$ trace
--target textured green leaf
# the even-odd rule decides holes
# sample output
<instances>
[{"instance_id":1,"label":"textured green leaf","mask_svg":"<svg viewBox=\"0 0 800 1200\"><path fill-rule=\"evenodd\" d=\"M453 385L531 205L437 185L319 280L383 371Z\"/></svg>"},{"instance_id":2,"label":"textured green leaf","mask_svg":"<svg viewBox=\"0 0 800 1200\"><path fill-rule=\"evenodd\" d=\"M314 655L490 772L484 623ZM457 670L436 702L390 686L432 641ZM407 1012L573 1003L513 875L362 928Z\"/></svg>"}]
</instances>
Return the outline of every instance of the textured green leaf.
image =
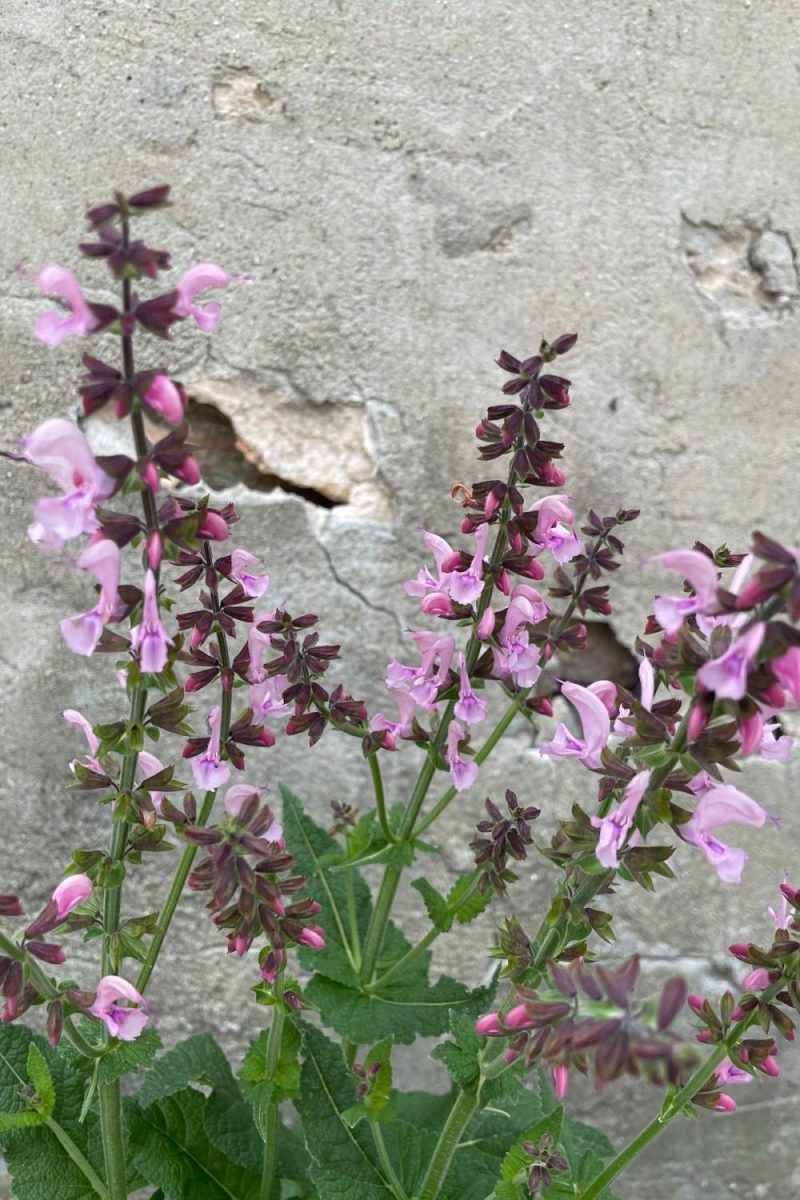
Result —
<instances>
[{"instance_id":1,"label":"textured green leaf","mask_svg":"<svg viewBox=\"0 0 800 1200\"><path fill-rule=\"evenodd\" d=\"M162 1046L160 1035L155 1028L147 1027L133 1042L120 1042L100 1060L98 1079L100 1083L108 1083L147 1066L153 1059Z\"/></svg>"},{"instance_id":2,"label":"textured green leaf","mask_svg":"<svg viewBox=\"0 0 800 1200\"><path fill-rule=\"evenodd\" d=\"M295 857L298 870L307 877L309 893L323 905L319 920L325 932L326 946L322 951L300 949L300 961L309 971L317 971L346 984L357 984L357 973L348 949L349 927L349 904L355 911L355 918L360 938L364 938L372 907L369 889L357 871L329 873L320 863L327 856L342 854L342 847L305 813L300 799L284 785L280 785L283 807L283 829L287 847Z\"/></svg>"},{"instance_id":3,"label":"textured green leaf","mask_svg":"<svg viewBox=\"0 0 800 1200\"><path fill-rule=\"evenodd\" d=\"M234 1162L219 1151L206 1135L205 1118L208 1102L205 1096L195 1089L187 1088L150 1103L147 1108L139 1108L131 1122L130 1138L132 1158L137 1168L151 1186L162 1189L169 1200L257 1200L260 1190L260 1174Z\"/></svg>"},{"instance_id":4,"label":"textured green leaf","mask_svg":"<svg viewBox=\"0 0 800 1200\"><path fill-rule=\"evenodd\" d=\"M370 1082L369 1090L365 1103L371 1118L379 1117L386 1109L391 1097L393 1077L391 1059L393 1040L390 1036L379 1041L370 1051L363 1064ZM369 1068L374 1068L377 1064L381 1068L373 1076Z\"/></svg>"},{"instance_id":5,"label":"textured green leaf","mask_svg":"<svg viewBox=\"0 0 800 1200\"><path fill-rule=\"evenodd\" d=\"M392 1036L396 1042L409 1044L418 1036L436 1036L446 1031L451 1008L473 1016L485 1007L490 992L484 987L471 991L459 982L443 975L432 987L423 980L409 981L402 975L374 994L368 994L319 975L309 982L306 992L308 999L319 1007L325 1022L343 1036L361 1045L376 1038Z\"/></svg>"},{"instance_id":6,"label":"textured green leaf","mask_svg":"<svg viewBox=\"0 0 800 1200\"><path fill-rule=\"evenodd\" d=\"M311 1177L323 1200L390 1200L391 1195L376 1159L371 1135L363 1121L355 1130L348 1127L341 1114L355 1102L355 1086L339 1049L318 1030L304 1023L302 1030L304 1062L302 1072L301 1093L296 1105L302 1120L308 1150L312 1160Z\"/></svg>"},{"instance_id":7,"label":"textured green leaf","mask_svg":"<svg viewBox=\"0 0 800 1200\"><path fill-rule=\"evenodd\" d=\"M39 1099L39 1109L45 1117L50 1117L54 1111L56 1096L53 1078L46 1060L42 1052L32 1040L28 1050L27 1061L27 1069L28 1077Z\"/></svg>"},{"instance_id":8,"label":"textured green leaf","mask_svg":"<svg viewBox=\"0 0 800 1200\"><path fill-rule=\"evenodd\" d=\"M448 903L444 896L440 893L422 876L412 881L411 886L419 892L423 899L429 917L433 925L442 932L446 932L451 928L453 919L449 909Z\"/></svg>"},{"instance_id":9,"label":"textured green leaf","mask_svg":"<svg viewBox=\"0 0 800 1200\"><path fill-rule=\"evenodd\" d=\"M431 1057L445 1064L456 1082L463 1089L469 1089L477 1083L480 1072L479 1056L485 1045L485 1039L475 1032L473 1019L461 1013L451 1011L449 1015L449 1024L452 1040L441 1043L431 1052Z\"/></svg>"},{"instance_id":10,"label":"textured green leaf","mask_svg":"<svg viewBox=\"0 0 800 1200\"><path fill-rule=\"evenodd\" d=\"M469 924L474 920L487 908L493 896L491 888L484 893L476 891L466 900L462 903L463 898L473 885L476 871L459 878L449 892L447 898L448 908L452 911L458 909L455 913L455 920L460 924Z\"/></svg>"},{"instance_id":11,"label":"textured green leaf","mask_svg":"<svg viewBox=\"0 0 800 1200\"><path fill-rule=\"evenodd\" d=\"M242 1092L247 1100L257 1108L271 1102L281 1102L294 1099L299 1095L300 1081L300 1065L298 1057L300 1045L300 1032L290 1020L284 1024L277 1064L272 1078L268 1079L266 1073L266 1051L269 1029L265 1029L249 1046L238 1075Z\"/></svg>"},{"instance_id":12,"label":"textured green leaf","mask_svg":"<svg viewBox=\"0 0 800 1200\"><path fill-rule=\"evenodd\" d=\"M21 1093L18 1076L27 1079L29 1058L39 1079L37 1086L49 1090L43 1074L45 1069L51 1078L54 1105L52 1115L99 1174L103 1175L102 1154L95 1115L91 1112L83 1124L79 1121L85 1089L85 1075L45 1041L20 1024L0 1026L0 1110L20 1116L31 1110ZM39 1126L2 1130L3 1153L13 1181L13 1193L17 1200L97 1200L94 1192L49 1128L39 1123ZM31 1046L37 1051L31 1056Z\"/></svg>"},{"instance_id":13,"label":"textured green leaf","mask_svg":"<svg viewBox=\"0 0 800 1200\"><path fill-rule=\"evenodd\" d=\"M142 1108L185 1089L189 1083L196 1081L233 1093L237 1091L235 1080L225 1055L211 1036L207 1034L197 1034L189 1037L159 1058L146 1074L137 1098Z\"/></svg>"}]
</instances>

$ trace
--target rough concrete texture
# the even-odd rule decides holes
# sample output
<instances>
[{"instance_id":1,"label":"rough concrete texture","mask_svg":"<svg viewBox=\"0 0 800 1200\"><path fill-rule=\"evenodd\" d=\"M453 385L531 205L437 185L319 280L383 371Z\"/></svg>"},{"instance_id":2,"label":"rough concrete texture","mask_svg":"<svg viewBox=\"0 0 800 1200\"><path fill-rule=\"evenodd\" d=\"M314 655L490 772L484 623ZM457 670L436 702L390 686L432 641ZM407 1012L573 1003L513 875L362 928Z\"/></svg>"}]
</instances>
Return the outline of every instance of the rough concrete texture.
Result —
<instances>
[{"instance_id":1,"label":"rough concrete texture","mask_svg":"<svg viewBox=\"0 0 800 1200\"><path fill-rule=\"evenodd\" d=\"M83 207L121 189L171 181L176 205L149 226L179 264L211 259L255 278L225 296L225 318L214 340L182 328L168 359L210 421L220 483L240 506L242 543L267 558L275 599L325 614L325 634L344 644L344 681L379 706L382 664L401 652L401 630L416 617L398 585L418 569L420 525L449 534L458 519L448 489L476 476L471 427L501 379L491 360L501 345L528 354L541 336L577 327L582 339L569 361L575 404L550 425L566 438L569 485L579 507L642 506L616 589L615 635L630 648L660 577L641 557L697 538L742 549L752 526L795 541L798 377L796 240L800 237L800 74L795 63L800 13L782 0L556 3L551 0L441 0L433 5L375 0L225 0L181 3L5 0L0 13L4 202L0 211L3 444L10 446L39 419L71 407L80 347L51 352L30 335L42 301L15 268L62 262L102 281L74 251ZM2 688L3 889L43 897L75 843L103 843L106 815L62 788L76 740L57 715L67 705L107 719L121 711L106 661L69 659L58 637L57 618L86 606L87 581L24 541L24 526L41 481L9 464L1 466L3 518L0 680ZM681 854L682 887L619 896L620 952L643 948L651 977L682 968L697 987L719 988L732 981L727 942L764 933L764 909L797 845L796 772L753 766L745 781L783 825L740 835L752 856L742 888L720 885L698 854ZM672 1132L618 1186L621 1197L660 1200L791 1195L800 1184L788 1131L796 1120L800 1058L787 1051L782 1079L742 1090L742 1117L708 1117ZM187 898L175 925L176 968L152 992L166 1035L209 1027L236 1053L260 1021L246 995L253 964L227 961L196 896ZM544 807L547 825L587 790L582 773L537 760L526 728L513 734L472 793L453 805L443 822L445 858L428 869L443 878L469 861L465 848L481 796L509 784ZM325 738L309 761L291 744L270 753L269 778L288 780L323 813L330 798L366 803L363 765L346 739ZM634 1083L602 1098L574 1087L575 1103L620 1138L656 1098ZM473 938L441 939L440 963L478 981L501 904ZM512 892L509 903L529 923L543 910L551 875L544 862ZM388 771L393 798L414 767L412 749ZM402 895L402 921L411 934L422 929L417 896ZM97 445L116 434L95 420ZM400 1070L416 1082L420 1059Z\"/></svg>"}]
</instances>

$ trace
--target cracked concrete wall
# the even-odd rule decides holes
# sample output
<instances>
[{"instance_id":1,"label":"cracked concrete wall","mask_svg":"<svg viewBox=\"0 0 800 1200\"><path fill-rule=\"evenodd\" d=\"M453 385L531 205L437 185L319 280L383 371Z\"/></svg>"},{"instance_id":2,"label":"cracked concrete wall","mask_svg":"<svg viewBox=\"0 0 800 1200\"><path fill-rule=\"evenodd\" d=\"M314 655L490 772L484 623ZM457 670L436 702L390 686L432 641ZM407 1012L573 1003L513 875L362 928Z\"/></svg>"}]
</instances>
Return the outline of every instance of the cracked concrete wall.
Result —
<instances>
[{"instance_id":1,"label":"cracked concrete wall","mask_svg":"<svg viewBox=\"0 0 800 1200\"><path fill-rule=\"evenodd\" d=\"M82 208L110 191L170 181L176 206L151 223L178 263L210 259L255 277L225 297L223 324L212 341L182 329L169 356L199 406L214 405L231 424L224 482L240 508L243 543L267 557L275 598L325 614L326 635L344 643L346 684L379 706L381 665L402 650L401 632L415 615L399 588L420 560L419 524L447 534L457 522L449 485L476 477L471 427L501 380L492 360L500 345L527 354L541 336L577 327L582 338L570 359L574 406L554 421L567 443L569 483L578 507L642 506L616 586L616 636L630 647L659 576L636 565L650 551L702 539L740 549L753 525L795 542L798 378L796 242L800 236L800 75L796 62L800 13L780 0L558 3L553 0L443 0L423 6L403 0L219 0L218 4L6 0L1 11L4 201L0 214L3 444L10 445L42 417L71 405L79 347L51 353L30 336L41 301L12 268L59 261L93 276L74 250ZM4 464L0 630L2 805L6 848L2 889L42 896L71 844L96 838L97 814L62 788L75 740L60 725L57 709L73 705L99 717L117 713L119 698L99 663L67 659L56 619L85 605L85 581L25 542L24 530L39 481ZM746 783L784 825L747 839L752 858L743 888L730 891L687 854L690 902L668 907L669 890L623 899L622 950L645 938L656 971L683 967L697 987L729 981L724 948L733 935L758 935L797 827L795 773L752 768ZM663 1200L767 1195L775 1183L800 1185L779 1121L797 1118L798 1065L787 1052L784 1080L748 1089L740 1122L703 1120L663 1142L618 1191ZM178 919L181 998L162 981L154 994L159 1018L173 1036L197 1017L237 1051L259 1020L242 999L250 968L226 961L194 897ZM522 730L447 817L441 876L465 862L465 846L482 795L510 783L554 813L583 793L581 774L538 762ZM311 796L320 812L332 797L363 803L364 777L348 746L325 738L306 767L293 745L274 751L269 770ZM617 1132L654 1097L632 1083L621 1116L587 1092L579 1100ZM547 892L547 868L536 864L510 897L521 917L535 918ZM442 939L441 962L477 980L485 965L480 953ZM390 764L393 795L414 766L412 751ZM403 900L406 928L421 927L414 894ZM31 678L31 696L18 694L21 669ZM96 420L93 438L115 436Z\"/></svg>"}]
</instances>

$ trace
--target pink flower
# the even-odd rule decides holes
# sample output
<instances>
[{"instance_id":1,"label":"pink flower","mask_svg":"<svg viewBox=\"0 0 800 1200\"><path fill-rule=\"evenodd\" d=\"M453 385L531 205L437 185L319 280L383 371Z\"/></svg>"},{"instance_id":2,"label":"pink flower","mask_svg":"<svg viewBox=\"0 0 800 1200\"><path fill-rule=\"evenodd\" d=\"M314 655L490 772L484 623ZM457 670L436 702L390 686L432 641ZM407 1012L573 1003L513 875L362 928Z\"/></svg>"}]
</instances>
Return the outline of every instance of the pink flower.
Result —
<instances>
[{"instance_id":1,"label":"pink flower","mask_svg":"<svg viewBox=\"0 0 800 1200\"><path fill-rule=\"evenodd\" d=\"M63 711L62 715L66 721L81 728L84 733L89 747L90 755L95 756L100 744L89 721L77 710L68 709ZM86 763L94 770L102 774L102 769L95 758L91 757Z\"/></svg>"},{"instance_id":2,"label":"pink flower","mask_svg":"<svg viewBox=\"0 0 800 1200\"><path fill-rule=\"evenodd\" d=\"M647 711L651 711L655 690L655 676L653 667L651 662L647 657L643 657L640 663L638 674L640 683L640 702ZM631 715L628 709L621 706L613 727L614 732L618 737L629 738L635 734L635 726L625 720ZM613 684L611 685L616 696L616 689Z\"/></svg>"},{"instance_id":3,"label":"pink flower","mask_svg":"<svg viewBox=\"0 0 800 1200\"><path fill-rule=\"evenodd\" d=\"M203 754L192 759L192 768L195 780L198 786L204 790L215 790L227 782L230 776L230 769L227 764L221 761L220 756L221 722L221 706L214 706L207 717L211 733L208 746Z\"/></svg>"},{"instance_id":4,"label":"pink flower","mask_svg":"<svg viewBox=\"0 0 800 1200\"><path fill-rule=\"evenodd\" d=\"M390 662L387 668L386 685L391 689L406 692L413 697L416 705L420 705L430 712L438 692L448 679L450 667L455 651L455 639L450 635L442 637L430 631L423 630L412 633L412 638L421 655L420 667L407 666L396 661ZM439 664L436 668L437 657Z\"/></svg>"},{"instance_id":5,"label":"pink flower","mask_svg":"<svg viewBox=\"0 0 800 1200\"><path fill-rule=\"evenodd\" d=\"M766 760L784 764L788 762L792 754L795 739L791 736L780 734L780 726L778 721L770 721L763 724L763 728L758 746L761 757Z\"/></svg>"},{"instance_id":6,"label":"pink flower","mask_svg":"<svg viewBox=\"0 0 800 1200\"><path fill-rule=\"evenodd\" d=\"M649 769L638 773L631 779L624 790L622 802L615 811L603 818L592 816L590 821L594 827L600 830L595 856L604 867L616 869L619 865L618 852L624 843L648 786L651 773Z\"/></svg>"},{"instance_id":7,"label":"pink flower","mask_svg":"<svg viewBox=\"0 0 800 1200\"><path fill-rule=\"evenodd\" d=\"M77 874L67 878L54 889L51 899L56 903L58 919L62 920L74 909L84 902L92 894L93 888L92 880L86 874Z\"/></svg>"},{"instance_id":8,"label":"pink flower","mask_svg":"<svg viewBox=\"0 0 800 1200\"><path fill-rule=\"evenodd\" d=\"M732 786L716 784L703 792L691 819L680 827L678 832L684 840L700 849L715 868L721 881L728 883L739 883L748 856L743 850L727 846L714 837L714 832L717 827L734 821L760 828L767 818L764 810L752 799Z\"/></svg>"},{"instance_id":9,"label":"pink flower","mask_svg":"<svg viewBox=\"0 0 800 1200\"><path fill-rule=\"evenodd\" d=\"M460 682L459 697L454 709L455 717L469 725L473 725L485 719L488 710L486 704L476 694L471 685L464 654L459 653L459 668Z\"/></svg>"},{"instance_id":10,"label":"pink flower","mask_svg":"<svg viewBox=\"0 0 800 1200\"><path fill-rule=\"evenodd\" d=\"M43 269L36 277L37 284L46 294L61 299L71 311L70 316L63 316L60 310L52 310L39 317L35 326L35 337L52 346L56 346L70 336L84 336L96 328L99 322L93 314L77 280L71 272L59 266L50 266Z\"/></svg>"},{"instance_id":11,"label":"pink flower","mask_svg":"<svg viewBox=\"0 0 800 1200\"><path fill-rule=\"evenodd\" d=\"M596 684L588 688L572 683L564 682L561 689L562 694L577 710L583 728L583 740L576 738L563 723L559 725L552 741L539 749L539 754L551 757L576 757L587 767L594 770L601 765L601 755L603 748L607 745L611 730L611 724L608 710L594 690Z\"/></svg>"},{"instance_id":12,"label":"pink flower","mask_svg":"<svg viewBox=\"0 0 800 1200\"><path fill-rule=\"evenodd\" d=\"M157 373L154 378L144 398L149 407L173 424L178 424L182 421L184 413L184 402L180 391L168 377L162 373Z\"/></svg>"},{"instance_id":13,"label":"pink flower","mask_svg":"<svg viewBox=\"0 0 800 1200\"><path fill-rule=\"evenodd\" d=\"M483 590L483 562L486 550L489 528L488 524L481 524L475 532L475 540L476 550L470 565L465 571L453 571L449 577L449 594L454 601L466 605L473 605L477 603Z\"/></svg>"},{"instance_id":14,"label":"pink flower","mask_svg":"<svg viewBox=\"0 0 800 1200\"><path fill-rule=\"evenodd\" d=\"M666 568L680 573L694 589L695 595L684 597L658 596L655 601L654 612L657 620L667 633L674 634L678 632L687 616L697 613L703 613L716 605L718 573L713 561L701 552L689 549L677 549L645 561L662 563Z\"/></svg>"},{"instance_id":15,"label":"pink flower","mask_svg":"<svg viewBox=\"0 0 800 1200\"><path fill-rule=\"evenodd\" d=\"M459 742L466 740L466 733L464 729L456 720L452 720L448 729L446 757L454 787L460 792L470 787L475 781L479 773L479 765L472 759L462 759L459 754Z\"/></svg>"},{"instance_id":16,"label":"pink flower","mask_svg":"<svg viewBox=\"0 0 800 1200\"><path fill-rule=\"evenodd\" d=\"M446 561L455 557L455 553L449 543L439 536L424 530L423 536L434 557L438 573L436 577L425 567L421 569L415 580L408 581L403 585L406 594L423 598L428 591L448 593L450 573L443 570L443 565Z\"/></svg>"},{"instance_id":17,"label":"pink flower","mask_svg":"<svg viewBox=\"0 0 800 1200\"><path fill-rule=\"evenodd\" d=\"M289 715L293 710L293 704L284 703L282 696L284 691L290 686L287 675L279 675L265 678L262 682L255 684L249 689L249 703L253 716L253 721L258 724L268 716L278 718Z\"/></svg>"},{"instance_id":18,"label":"pink flower","mask_svg":"<svg viewBox=\"0 0 800 1200\"><path fill-rule=\"evenodd\" d=\"M61 549L67 540L97 530L98 524L94 512L96 502L109 496L114 489L114 481L99 467L82 432L66 419L54 418L41 423L21 444L21 452L29 462L45 471L64 493L62 497L44 497L37 501L34 511L35 521L28 529L29 540L46 548Z\"/></svg>"},{"instance_id":19,"label":"pink flower","mask_svg":"<svg viewBox=\"0 0 800 1200\"><path fill-rule=\"evenodd\" d=\"M412 731L412 726L416 708L416 701L410 693L402 689L389 687L388 692L397 704L399 721L392 721L381 712L375 714L371 720L370 727L371 731L386 731L390 736L392 743L385 748L396 749L395 739L408 737Z\"/></svg>"},{"instance_id":20,"label":"pink flower","mask_svg":"<svg viewBox=\"0 0 800 1200\"><path fill-rule=\"evenodd\" d=\"M503 678L511 675L520 687L529 687L534 685L541 674L541 652L538 646L530 643L530 626L537 625L547 617L549 610L540 593L535 589L526 584L519 584L512 590L502 628L497 636L498 646L492 647L493 663L492 673L494 677Z\"/></svg>"},{"instance_id":21,"label":"pink flower","mask_svg":"<svg viewBox=\"0 0 800 1200\"><path fill-rule=\"evenodd\" d=\"M697 673L697 682L721 699L741 700L747 692L748 674L761 646L765 631L764 622L758 622L741 637L733 641L728 650L718 658L705 663Z\"/></svg>"},{"instance_id":22,"label":"pink flower","mask_svg":"<svg viewBox=\"0 0 800 1200\"><path fill-rule=\"evenodd\" d=\"M131 645L134 650L139 650L141 668L144 672L159 674L164 670L168 655L168 647L174 644L164 631L160 618L154 573L149 569L145 572L144 591L141 620L132 631Z\"/></svg>"},{"instance_id":23,"label":"pink flower","mask_svg":"<svg viewBox=\"0 0 800 1200\"><path fill-rule=\"evenodd\" d=\"M791 695L795 705L800 707L800 647L792 646L781 656L773 660L770 665L773 673L782 687Z\"/></svg>"},{"instance_id":24,"label":"pink flower","mask_svg":"<svg viewBox=\"0 0 800 1200\"><path fill-rule=\"evenodd\" d=\"M231 556L231 564L230 579L240 584L249 598L261 597L267 590L271 579L267 574L257 575L247 570L248 565L258 561L255 555L241 549L236 549Z\"/></svg>"},{"instance_id":25,"label":"pink flower","mask_svg":"<svg viewBox=\"0 0 800 1200\"><path fill-rule=\"evenodd\" d=\"M98 642L104 627L113 617L118 600L118 589L121 569L119 547L111 539L101 538L86 547L76 560L78 566L93 573L100 584L100 596L96 606L84 613L62 620L60 626L65 641L73 652L85 656L91 656Z\"/></svg>"},{"instance_id":26,"label":"pink flower","mask_svg":"<svg viewBox=\"0 0 800 1200\"><path fill-rule=\"evenodd\" d=\"M562 1101L567 1091L568 1077L568 1067L564 1065L560 1065L552 1068L552 1077L555 1096L557 1101Z\"/></svg>"},{"instance_id":27,"label":"pink flower","mask_svg":"<svg viewBox=\"0 0 800 1200\"><path fill-rule=\"evenodd\" d=\"M149 1017L143 1008L144 998L133 986L124 979L115 975L109 975L101 979L98 986L95 1000L89 1010L93 1015L105 1024L111 1036L126 1042L135 1040L147 1024ZM127 1004L119 1004L121 1000Z\"/></svg>"},{"instance_id":28,"label":"pink flower","mask_svg":"<svg viewBox=\"0 0 800 1200\"><path fill-rule=\"evenodd\" d=\"M583 552L583 545L570 527L574 522L574 515L566 503L566 495L550 495L532 505L532 511L538 511L538 521L534 536L535 541L552 553L557 562L561 564L568 562Z\"/></svg>"},{"instance_id":29,"label":"pink flower","mask_svg":"<svg viewBox=\"0 0 800 1200\"><path fill-rule=\"evenodd\" d=\"M220 305L215 302L210 302L201 307L193 303L196 296L207 289L226 288L231 278L225 270L214 264L203 263L190 268L177 283L178 300L174 306L173 311L180 318L192 316L202 332L211 333L217 326L221 311Z\"/></svg>"}]
</instances>

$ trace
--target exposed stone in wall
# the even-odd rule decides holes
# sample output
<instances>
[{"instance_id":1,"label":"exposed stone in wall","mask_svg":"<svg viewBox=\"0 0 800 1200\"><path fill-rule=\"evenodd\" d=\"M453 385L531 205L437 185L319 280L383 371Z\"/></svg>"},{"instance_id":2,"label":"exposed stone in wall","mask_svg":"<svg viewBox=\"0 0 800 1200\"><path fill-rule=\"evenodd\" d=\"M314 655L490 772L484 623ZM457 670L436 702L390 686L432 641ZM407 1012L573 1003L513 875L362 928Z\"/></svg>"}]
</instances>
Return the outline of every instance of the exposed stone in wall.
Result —
<instances>
[{"instance_id":1,"label":"exposed stone in wall","mask_svg":"<svg viewBox=\"0 0 800 1200\"><path fill-rule=\"evenodd\" d=\"M735 326L773 320L792 306L799 292L795 250L788 234L771 228L769 219L758 220L742 219L721 226L705 221L694 222L683 213L681 236L683 252L699 293L725 323Z\"/></svg>"},{"instance_id":2,"label":"exposed stone in wall","mask_svg":"<svg viewBox=\"0 0 800 1200\"><path fill-rule=\"evenodd\" d=\"M204 406L213 406L228 418L235 434L235 449L262 476L262 484L274 480L279 487L284 480L290 490L302 495L304 489L320 495L332 505L342 505L342 516L384 524L392 519L389 492L380 478L370 438L367 413L364 404L317 403L299 394L286 378L275 373L259 372L258 378L244 377L209 379L189 385L190 397Z\"/></svg>"}]
</instances>

